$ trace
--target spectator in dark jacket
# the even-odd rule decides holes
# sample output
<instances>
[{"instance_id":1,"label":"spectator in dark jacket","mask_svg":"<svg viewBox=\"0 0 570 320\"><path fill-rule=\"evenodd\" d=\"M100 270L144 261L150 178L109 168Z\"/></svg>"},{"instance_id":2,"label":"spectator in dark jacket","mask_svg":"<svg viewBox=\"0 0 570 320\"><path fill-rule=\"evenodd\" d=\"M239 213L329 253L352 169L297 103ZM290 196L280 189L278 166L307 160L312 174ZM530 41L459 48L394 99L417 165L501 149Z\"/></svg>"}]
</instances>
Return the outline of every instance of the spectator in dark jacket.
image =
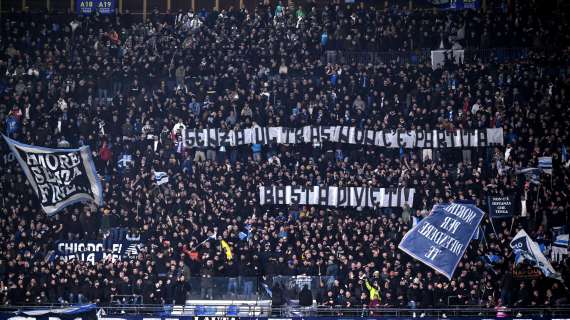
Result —
<instances>
[{"instance_id":1,"label":"spectator in dark jacket","mask_svg":"<svg viewBox=\"0 0 570 320\"><path fill-rule=\"evenodd\" d=\"M299 293L299 305L303 307L313 306L313 297L312 292L309 288L308 285L305 284L302 289Z\"/></svg>"}]
</instances>

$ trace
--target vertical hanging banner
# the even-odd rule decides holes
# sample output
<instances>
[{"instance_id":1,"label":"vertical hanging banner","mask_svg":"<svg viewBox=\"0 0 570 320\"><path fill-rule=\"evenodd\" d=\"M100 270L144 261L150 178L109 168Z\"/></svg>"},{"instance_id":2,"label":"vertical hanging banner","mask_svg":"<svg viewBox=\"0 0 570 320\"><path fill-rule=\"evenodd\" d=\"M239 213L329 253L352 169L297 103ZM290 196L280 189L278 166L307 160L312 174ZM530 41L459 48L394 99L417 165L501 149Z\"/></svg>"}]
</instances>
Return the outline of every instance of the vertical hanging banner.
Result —
<instances>
[{"instance_id":1,"label":"vertical hanging banner","mask_svg":"<svg viewBox=\"0 0 570 320\"><path fill-rule=\"evenodd\" d=\"M442 204L434 206L429 216L423 219L405 235L399 245L401 250L451 279L452 276L470 241L478 230L478 227L485 213L473 204L455 203L450 204Z\"/></svg>"},{"instance_id":2,"label":"vertical hanging banner","mask_svg":"<svg viewBox=\"0 0 570 320\"><path fill-rule=\"evenodd\" d=\"M507 196L488 196L487 198L489 210L489 218L509 218L513 216L513 201L511 197Z\"/></svg>"},{"instance_id":3,"label":"vertical hanging banner","mask_svg":"<svg viewBox=\"0 0 570 320\"><path fill-rule=\"evenodd\" d=\"M3 136L15 156L32 187L39 198L43 209L48 215L52 215L72 204L83 201L91 201L98 205L102 205L102 187L91 156L90 148L86 146L76 149L52 149L24 144Z\"/></svg>"}]
</instances>

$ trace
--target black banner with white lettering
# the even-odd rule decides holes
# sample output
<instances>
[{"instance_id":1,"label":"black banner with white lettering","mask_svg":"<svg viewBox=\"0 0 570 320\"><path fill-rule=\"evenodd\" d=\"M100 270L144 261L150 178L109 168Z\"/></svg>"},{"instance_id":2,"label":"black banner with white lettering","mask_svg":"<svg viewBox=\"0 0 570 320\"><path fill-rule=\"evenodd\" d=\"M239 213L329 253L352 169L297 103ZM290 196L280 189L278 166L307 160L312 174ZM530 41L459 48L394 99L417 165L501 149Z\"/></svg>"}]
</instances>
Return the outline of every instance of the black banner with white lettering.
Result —
<instances>
[{"instance_id":1,"label":"black banner with white lettering","mask_svg":"<svg viewBox=\"0 0 570 320\"><path fill-rule=\"evenodd\" d=\"M415 189L411 188L386 188L364 187L351 187L317 186L309 188L301 186L259 186L259 192L260 204L265 205L317 205L337 207L403 207L405 203L412 207Z\"/></svg>"},{"instance_id":2,"label":"black banner with white lettering","mask_svg":"<svg viewBox=\"0 0 570 320\"><path fill-rule=\"evenodd\" d=\"M92 264L99 261L112 261L121 260L137 256L142 246L139 236L130 235L123 230L119 229L112 229L110 233L101 241L80 242L76 241L60 241L55 243L55 247L53 259L59 259L67 262L73 260L83 261Z\"/></svg>"},{"instance_id":3,"label":"black banner with white lettering","mask_svg":"<svg viewBox=\"0 0 570 320\"><path fill-rule=\"evenodd\" d=\"M53 149L29 145L21 143L4 136L7 143L40 200L43 209L48 215L52 215L64 208L75 203L83 201L92 201L98 205L102 205L102 188L92 160L90 149L86 146L76 149Z\"/></svg>"},{"instance_id":4,"label":"black banner with white lettering","mask_svg":"<svg viewBox=\"0 0 570 320\"><path fill-rule=\"evenodd\" d=\"M488 203L489 213L489 218L509 218L513 216L513 202L512 197L506 196L502 197L494 196L489 196L487 199Z\"/></svg>"},{"instance_id":5,"label":"black banner with white lettering","mask_svg":"<svg viewBox=\"0 0 570 320\"><path fill-rule=\"evenodd\" d=\"M305 143L320 144L326 142L366 145L389 148L455 148L484 147L496 145L503 145L503 128L493 128L466 130L408 130L382 130L378 131L346 126L306 126L298 128L278 127L257 127L238 130L226 130L217 128L197 129L184 129L183 136L184 146L188 148L202 147L209 148L214 148L223 146L228 147L251 144L298 144Z\"/></svg>"}]
</instances>

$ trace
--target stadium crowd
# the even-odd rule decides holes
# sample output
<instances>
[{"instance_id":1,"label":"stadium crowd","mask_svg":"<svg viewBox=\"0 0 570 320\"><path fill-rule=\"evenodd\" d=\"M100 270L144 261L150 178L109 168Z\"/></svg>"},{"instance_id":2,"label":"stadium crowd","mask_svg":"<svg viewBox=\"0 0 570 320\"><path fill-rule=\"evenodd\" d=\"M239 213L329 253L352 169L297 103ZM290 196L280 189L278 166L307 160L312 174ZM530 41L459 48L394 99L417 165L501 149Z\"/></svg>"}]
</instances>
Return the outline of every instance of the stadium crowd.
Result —
<instances>
[{"instance_id":1,"label":"stadium crowd","mask_svg":"<svg viewBox=\"0 0 570 320\"><path fill-rule=\"evenodd\" d=\"M239 278L255 278L271 287L275 306L288 300L271 280L280 275L330 276L302 300L312 297L321 306L436 307L450 304L496 306L554 306L568 303L568 291L561 282L548 278L520 279L513 271L514 257L508 244L518 229L523 228L536 240L547 245L552 242L552 227L567 227L569 210L568 127L569 52L568 21L563 14L536 15L532 2L516 2L516 7L488 11L438 12L339 6L300 8L258 6L254 12L230 11L153 15L143 24L130 15L82 17L14 12L2 18L0 49L0 118L3 132L18 141L45 147L90 145L104 187L104 206L76 205L49 219L41 210L34 193L5 148L1 172L2 212L0 219L0 302L8 304L38 304L91 301L106 305L115 295L141 295L144 303L183 303L193 286L201 286L204 298L215 298L212 277ZM214 149L184 149L179 146L181 124L189 128L241 128L255 126L348 125L372 129L504 128L505 146L464 150L405 150L327 143L320 145L256 145ZM426 216L434 204L459 199L472 199L483 209L488 195L514 195L518 207L514 221L495 222L496 234L487 218L484 241L472 241L451 281L396 249L400 240L416 220ZM403 208L353 209L311 206L260 206L257 186L272 184L416 187L414 202ZM530 48L527 58L511 61L445 63L434 71L429 64L327 64L323 57L325 50L355 50L408 51L418 49L440 47L489 48L507 46ZM133 260L86 262L49 259L56 240L94 241L116 226L140 235L144 246ZM540 184L527 183L515 170L537 166L538 156L553 156L553 175L542 175ZM570 261L567 257L553 266L569 282ZM170 183L157 187L152 172L167 172ZM229 261L218 243L223 239L230 244L234 258ZM261 285L249 283L237 294L263 290Z\"/></svg>"}]
</instances>

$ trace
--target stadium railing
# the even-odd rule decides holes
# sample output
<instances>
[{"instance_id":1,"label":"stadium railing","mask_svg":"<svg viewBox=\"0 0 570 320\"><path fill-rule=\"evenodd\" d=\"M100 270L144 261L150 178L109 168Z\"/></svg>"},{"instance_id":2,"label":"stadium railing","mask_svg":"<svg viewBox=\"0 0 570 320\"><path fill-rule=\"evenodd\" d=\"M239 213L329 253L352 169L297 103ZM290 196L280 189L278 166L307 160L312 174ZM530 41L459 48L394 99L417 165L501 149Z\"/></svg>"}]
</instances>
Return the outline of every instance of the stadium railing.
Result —
<instances>
[{"instance_id":1,"label":"stadium railing","mask_svg":"<svg viewBox=\"0 0 570 320\"><path fill-rule=\"evenodd\" d=\"M364 306L349 308L337 306L333 307L314 306L308 307L293 306L275 307L260 304L254 307L250 306L246 308L226 305L215 308L203 309L192 307L165 305L109 306L97 306L100 313L108 316L117 315L172 316L189 316L234 317L334 317L418 317L435 317L439 318L454 317L465 317L480 318L497 317L499 312L509 317L516 318L570 318L570 306L521 308L503 308L499 310L494 308L485 308L474 306L465 306L450 308L401 308L379 307L371 308ZM37 306L28 305L24 306L0 306L0 314L13 314L18 311L27 311L39 309L52 309L61 308L61 305L49 305Z\"/></svg>"},{"instance_id":2,"label":"stadium railing","mask_svg":"<svg viewBox=\"0 0 570 320\"><path fill-rule=\"evenodd\" d=\"M335 278L330 276L284 276L262 277L239 277L212 277L208 278L200 277L190 277L188 281L190 289L188 293L188 299L199 299L222 300L232 299L245 300L257 300L270 298L273 287L278 283L284 292L284 295L288 297L297 296L299 291L306 285L315 293L321 285L327 288L331 286Z\"/></svg>"},{"instance_id":3,"label":"stadium railing","mask_svg":"<svg viewBox=\"0 0 570 320\"><path fill-rule=\"evenodd\" d=\"M431 60L431 49L420 49L415 51L397 52L358 51L340 51L330 50L325 52L325 62L335 64L339 63L346 64L351 64L355 63L360 64L388 64L392 62L415 64L428 64ZM489 62L494 61L499 62L503 62L527 58L529 54L529 48L491 48L487 49L464 49L464 62Z\"/></svg>"}]
</instances>

